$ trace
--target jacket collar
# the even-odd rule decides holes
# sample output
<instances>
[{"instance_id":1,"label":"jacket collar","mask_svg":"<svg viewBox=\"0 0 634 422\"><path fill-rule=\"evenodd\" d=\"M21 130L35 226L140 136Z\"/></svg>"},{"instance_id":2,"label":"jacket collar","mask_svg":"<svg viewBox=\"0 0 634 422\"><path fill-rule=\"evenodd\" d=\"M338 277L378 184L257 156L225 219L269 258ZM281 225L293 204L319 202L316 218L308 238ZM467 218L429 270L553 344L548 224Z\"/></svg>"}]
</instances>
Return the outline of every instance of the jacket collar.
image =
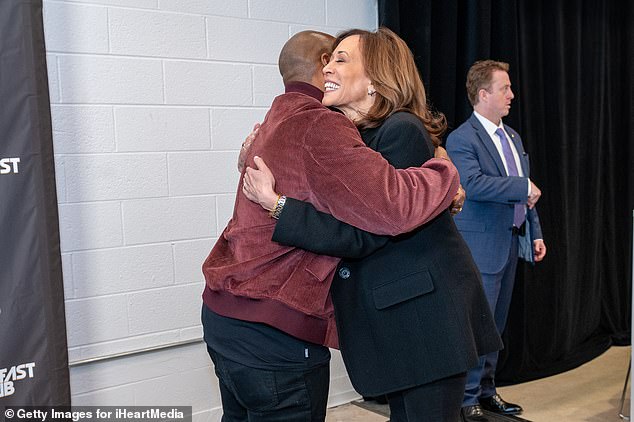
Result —
<instances>
[{"instance_id":1,"label":"jacket collar","mask_svg":"<svg viewBox=\"0 0 634 422\"><path fill-rule=\"evenodd\" d=\"M470 124L472 125L481 141L490 155L494 161L499 171L500 175L506 176L507 174L504 165L496 147L487 131L477 117L472 113L469 119Z\"/></svg>"},{"instance_id":2,"label":"jacket collar","mask_svg":"<svg viewBox=\"0 0 634 422\"><path fill-rule=\"evenodd\" d=\"M316 99L320 102L322 101L324 94L321 90L313 85L304 82L292 81L285 84L285 93L289 93L293 92L300 93L310 96Z\"/></svg>"}]
</instances>

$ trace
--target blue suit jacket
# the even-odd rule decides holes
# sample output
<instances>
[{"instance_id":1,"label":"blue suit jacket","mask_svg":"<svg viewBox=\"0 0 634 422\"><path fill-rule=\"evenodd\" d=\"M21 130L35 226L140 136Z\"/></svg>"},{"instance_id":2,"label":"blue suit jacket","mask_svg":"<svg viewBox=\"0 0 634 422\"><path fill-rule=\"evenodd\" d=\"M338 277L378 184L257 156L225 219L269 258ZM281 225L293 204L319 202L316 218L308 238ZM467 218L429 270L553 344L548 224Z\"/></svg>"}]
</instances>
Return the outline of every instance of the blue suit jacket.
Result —
<instances>
[{"instance_id":1,"label":"blue suit jacket","mask_svg":"<svg viewBox=\"0 0 634 422\"><path fill-rule=\"evenodd\" d=\"M495 274L502 270L509 253L512 237L514 207L516 203L526 203L528 190L527 179L530 175L528 154L524 150L519 134L508 126L504 126L519 155L524 177L511 177L507 176L502 160L492 140L478 119L472 113L471 117L449 135L446 144L447 151L460 174L461 183L466 192L466 199L462 212L455 216L455 223L469 246L477 266L482 273ZM532 245L531 239L541 239L542 234L536 207L527 210L527 240Z\"/></svg>"}]
</instances>

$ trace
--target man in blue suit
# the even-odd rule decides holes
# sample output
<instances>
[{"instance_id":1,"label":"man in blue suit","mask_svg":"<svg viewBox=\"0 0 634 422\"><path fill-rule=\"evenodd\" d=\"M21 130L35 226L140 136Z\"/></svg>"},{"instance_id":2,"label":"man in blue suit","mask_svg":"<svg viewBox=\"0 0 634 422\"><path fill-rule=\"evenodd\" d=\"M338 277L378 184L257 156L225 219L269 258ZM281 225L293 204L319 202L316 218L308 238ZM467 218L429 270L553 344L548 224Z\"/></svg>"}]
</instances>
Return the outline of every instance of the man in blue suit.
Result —
<instances>
[{"instance_id":1,"label":"man in blue suit","mask_svg":"<svg viewBox=\"0 0 634 422\"><path fill-rule=\"evenodd\" d=\"M482 276L482 282L500 334L504 330L510 305L518 257L531 262L541 261L547 254L535 205L542 192L529 178L529 161L518 133L502 122L502 118L508 115L511 102L514 98L508 73L509 64L490 60L475 62L468 72L466 85L469 100L475 110L470 118L448 136L446 147L448 153L460 173L461 183L467 193L462 212L455 217L455 223L466 241ZM504 401L496 391L494 379L498 355L497 351L480 358L480 365L469 371L462 410L464 421L487 421L483 409L501 414L519 414L523 409L518 405Z\"/></svg>"}]
</instances>

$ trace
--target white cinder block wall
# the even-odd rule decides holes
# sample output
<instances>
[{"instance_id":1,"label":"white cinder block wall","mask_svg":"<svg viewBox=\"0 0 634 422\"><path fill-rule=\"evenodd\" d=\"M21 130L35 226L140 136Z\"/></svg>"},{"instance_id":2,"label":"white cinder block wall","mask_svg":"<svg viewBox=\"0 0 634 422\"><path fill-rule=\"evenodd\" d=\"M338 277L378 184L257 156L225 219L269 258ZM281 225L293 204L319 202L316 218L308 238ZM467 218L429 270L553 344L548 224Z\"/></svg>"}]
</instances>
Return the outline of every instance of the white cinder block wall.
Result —
<instances>
[{"instance_id":1,"label":"white cinder block wall","mask_svg":"<svg viewBox=\"0 0 634 422\"><path fill-rule=\"evenodd\" d=\"M219 420L220 403L216 380L202 341L199 317L203 282L200 265L230 217L239 176L235 163L241 143L254 122L261 121L270 103L283 89L276 63L280 48L291 35L303 29L315 29L334 34L349 27L377 28L377 0L44 0L44 17L54 142L73 405L192 405L198 420ZM337 404L355 397L338 354L334 353L330 404ZM149 352L143 350L176 343L192 343ZM134 351L142 351L122 357L112 357Z\"/></svg>"}]
</instances>

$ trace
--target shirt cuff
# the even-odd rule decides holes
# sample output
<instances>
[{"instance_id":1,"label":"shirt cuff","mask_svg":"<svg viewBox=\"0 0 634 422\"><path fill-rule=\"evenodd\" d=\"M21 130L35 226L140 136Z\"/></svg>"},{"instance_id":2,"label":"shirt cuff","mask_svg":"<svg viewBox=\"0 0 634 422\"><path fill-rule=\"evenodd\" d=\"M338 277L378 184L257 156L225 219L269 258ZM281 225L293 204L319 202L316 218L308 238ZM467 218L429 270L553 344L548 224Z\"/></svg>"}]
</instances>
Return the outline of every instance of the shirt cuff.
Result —
<instances>
[{"instance_id":1,"label":"shirt cuff","mask_svg":"<svg viewBox=\"0 0 634 422\"><path fill-rule=\"evenodd\" d=\"M531 183L530 178L527 178L528 184L528 196L529 198L532 192Z\"/></svg>"}]
</instances>

